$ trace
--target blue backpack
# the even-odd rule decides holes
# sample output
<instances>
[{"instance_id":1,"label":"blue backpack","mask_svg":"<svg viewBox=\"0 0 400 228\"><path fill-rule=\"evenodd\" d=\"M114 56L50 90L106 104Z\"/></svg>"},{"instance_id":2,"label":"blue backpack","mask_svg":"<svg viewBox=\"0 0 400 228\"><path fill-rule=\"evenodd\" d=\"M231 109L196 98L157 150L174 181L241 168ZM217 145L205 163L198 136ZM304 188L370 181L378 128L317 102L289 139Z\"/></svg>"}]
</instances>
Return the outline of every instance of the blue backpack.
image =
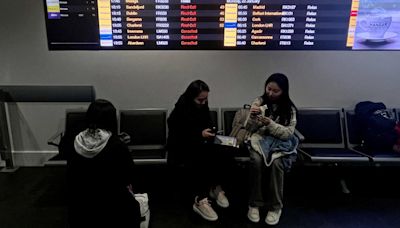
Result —
<instances>
[{"instance_id":1,"label":"blue backpack","mask_svg":"<svg viewBox=\"0 0 400 228\"><path fill-rule=\"evenodd\" d=\"M355 115L357 128L362 140L365 147L372 150L391 150L397 139L397 135L394 129L396 122L391 112L389 112L384 104L380 102L363 101L358 103L355 108Z\"/></svg>"}]
</instances>

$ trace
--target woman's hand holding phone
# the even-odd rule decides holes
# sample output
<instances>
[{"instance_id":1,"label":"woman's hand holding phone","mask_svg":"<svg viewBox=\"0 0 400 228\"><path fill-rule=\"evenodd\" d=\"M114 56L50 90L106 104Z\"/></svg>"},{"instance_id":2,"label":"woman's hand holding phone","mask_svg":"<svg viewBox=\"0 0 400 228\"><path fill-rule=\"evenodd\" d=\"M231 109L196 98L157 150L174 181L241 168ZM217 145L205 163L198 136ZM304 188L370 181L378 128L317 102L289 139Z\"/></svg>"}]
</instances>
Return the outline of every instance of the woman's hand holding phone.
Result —
<instances>
[{"instance_id":1,"label":"woman's hand holding phone","mask_svg":"<svg viewBox=\"0 0 400 228\"><path fill-rule=\"evenodd\" d=\"M215 134L212 129L208 128L206 130L205 128L202 132L203 139L204 138L208 138L215 137Z\"/></svg>"},{"instance_id":2,"label":"woman's hand holding phone","mask_svg":"<svg viewBox=\"0 0 400 228\"><path fill-rule=\"evenodd\" d=\"M252 107L251 105L250 112L251 116L254 117L260 114L261 112L261 110L259 106L257 106L253 105Z\"/></svg>"}]
</instances>

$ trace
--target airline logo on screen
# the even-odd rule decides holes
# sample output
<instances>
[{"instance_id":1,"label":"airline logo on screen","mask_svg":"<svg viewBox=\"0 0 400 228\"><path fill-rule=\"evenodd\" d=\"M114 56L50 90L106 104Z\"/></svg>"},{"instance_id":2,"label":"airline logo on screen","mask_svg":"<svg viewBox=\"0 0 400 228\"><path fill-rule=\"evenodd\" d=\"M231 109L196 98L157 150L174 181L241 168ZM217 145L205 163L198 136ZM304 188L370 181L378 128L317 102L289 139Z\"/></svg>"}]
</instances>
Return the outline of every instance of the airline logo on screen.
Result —
<instances>
[{"instance_id":1,"label":"airline logo on screen","mask_svg":"<svg viewBox=\"0 0 400 228\"><path fill-rule=\"evenodd\" d=\"M46 0L47 10L48 15L48 19L60 19L60 5L59 0Z\"/></svg>"}]
</instances>

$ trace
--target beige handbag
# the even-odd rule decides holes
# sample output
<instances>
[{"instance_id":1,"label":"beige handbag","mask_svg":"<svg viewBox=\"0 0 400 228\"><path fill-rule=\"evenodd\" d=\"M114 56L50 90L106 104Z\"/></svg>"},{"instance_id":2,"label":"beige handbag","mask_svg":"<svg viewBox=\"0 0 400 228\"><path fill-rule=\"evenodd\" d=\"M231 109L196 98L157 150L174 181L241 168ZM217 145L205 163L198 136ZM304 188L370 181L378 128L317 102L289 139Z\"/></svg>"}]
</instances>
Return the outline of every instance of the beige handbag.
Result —
<instances>
[{"instance_id":1,"label":"beige handbag","mask_svg":"<svg viewBox=\"0 0 400 228\"><path fill-rule=\"evenodd\" d=\"M249 138L251 134L251 132L246 129L246 125L249 118L250 113L250 109L245 105L244 108L238 110L235 114L235 116L232 123L232 130L229 136L234 137L237 139L237 145L239 145L239 147L243 146L244 141Z\"/></svg>"}]
</instances>

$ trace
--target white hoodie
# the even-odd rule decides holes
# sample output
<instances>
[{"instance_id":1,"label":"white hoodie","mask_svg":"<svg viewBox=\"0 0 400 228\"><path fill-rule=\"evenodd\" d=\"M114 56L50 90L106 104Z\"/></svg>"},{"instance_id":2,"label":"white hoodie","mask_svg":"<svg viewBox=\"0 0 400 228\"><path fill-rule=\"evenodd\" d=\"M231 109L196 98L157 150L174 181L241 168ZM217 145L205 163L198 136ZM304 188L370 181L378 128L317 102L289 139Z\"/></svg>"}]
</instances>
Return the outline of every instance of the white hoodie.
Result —
<instances>
[{"instance_id":1,"label":"white hoodie","mask_svg":"<svg viewBox=\"0 0 400 228\"><path fill-rule=\"evenodd\" d=\"M92 130L86 129L78 134L75 139L74 143L74 147L76 152L84 157L89 158L93 158L103 150L112 134L110 131L108 131L101 129Z\"/></svg>"}]
</instances>

